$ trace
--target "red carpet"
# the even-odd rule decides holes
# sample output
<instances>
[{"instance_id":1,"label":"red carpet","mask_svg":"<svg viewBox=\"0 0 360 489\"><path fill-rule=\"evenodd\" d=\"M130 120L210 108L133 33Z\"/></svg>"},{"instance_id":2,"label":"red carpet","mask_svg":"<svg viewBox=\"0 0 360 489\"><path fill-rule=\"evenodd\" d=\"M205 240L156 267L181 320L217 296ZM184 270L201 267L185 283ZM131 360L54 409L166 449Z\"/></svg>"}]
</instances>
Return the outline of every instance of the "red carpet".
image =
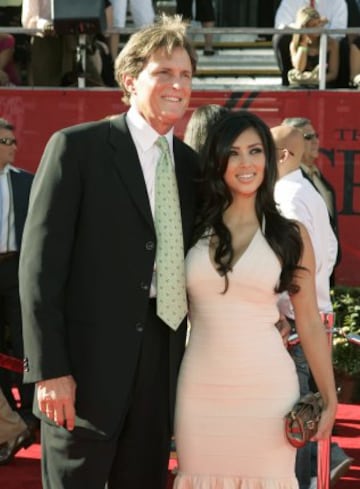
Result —
<instances>
[{"instance_id":1,"label":"red carpet","mask_svg":"<svg viewBox=\"0 0 360 489\"><path fill-rule=\"evenodd\" d=\"M355 459L354 464L345 476L339 480L335 487L338 489L360 489L360 405L340 404L336 422L336 429L337 435L332 438L345 450L347 454ZM1 489L41 489L40 474L40 446L38 443L33 445L26 450L21 450L13 462L9 465L0 467L0 485ZM173 475L169 471L169 478L168 489L172 488ZM175 460L171 460L168 468L173 468L176 464Z\"/></svg>"}]
</instances>

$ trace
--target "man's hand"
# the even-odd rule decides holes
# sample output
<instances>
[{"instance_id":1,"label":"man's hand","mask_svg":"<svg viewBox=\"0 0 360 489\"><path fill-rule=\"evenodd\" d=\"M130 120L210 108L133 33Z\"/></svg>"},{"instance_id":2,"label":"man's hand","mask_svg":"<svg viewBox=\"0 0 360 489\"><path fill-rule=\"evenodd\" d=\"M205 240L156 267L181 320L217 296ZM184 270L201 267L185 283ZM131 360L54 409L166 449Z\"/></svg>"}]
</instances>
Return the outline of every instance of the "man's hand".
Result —
<instances>
[{"instance_id":1,"label":"man's hand","mask_svg":"<svg viewBox=\"0 0 360 489\"><path fill-rule=\"evenodd\" d=\"M65 427L70 431L74 430L75 422L75 398L76 384L72 376L68 375L62 377L45 380L37 382L37 398L40 411L46 415L50 420L54 421L57 425Z\"/></svg>"},{"instance_id":2,"label":"man's hand","mask_svg":"<svg viewBox=\"0 0 360 489\"><path fill-rule=\"evenodd\" d=\"M288 346L288 341L291 331L291 327L286 317L281 315L279 319L275 324L275 326L278 330L279 331L283 341L285 347L287 348Z\"/></svg>"}]
</instances>

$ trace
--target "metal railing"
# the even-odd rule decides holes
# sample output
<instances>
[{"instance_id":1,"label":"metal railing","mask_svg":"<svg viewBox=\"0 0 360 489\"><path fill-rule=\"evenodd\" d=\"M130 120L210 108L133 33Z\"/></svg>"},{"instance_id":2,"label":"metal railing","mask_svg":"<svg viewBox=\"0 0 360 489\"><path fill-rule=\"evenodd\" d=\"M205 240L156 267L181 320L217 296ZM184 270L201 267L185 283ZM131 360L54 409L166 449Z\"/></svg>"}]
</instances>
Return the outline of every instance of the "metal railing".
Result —
<instances>
[{"instance_id":1,"label":"metal railing","mask_svg":"<svg viewBox=\"0 0 360 489\"><path fill-rule=\"evenodd\" d=\"M323 91L326 87L326 70L327 36L338 37L343 37L347 35L360 35L360 27L343 29L309 28L295 28L291 27L277 28L238 27L214 27L208 28L198 27L194 27L190 25L187 32L191 36L208 34L219 35L257 35L292 34L298 33L305 34L320 34L319 63L319 89ZM0 33L23 34L31 36L43 32L39 29L28 29L20 27L0 27ZM125 27L123 28L114 28L108 29L103 33L106 35L116 33L130 35L138 30L136 27Z\"/></svg>"}]
</instances>

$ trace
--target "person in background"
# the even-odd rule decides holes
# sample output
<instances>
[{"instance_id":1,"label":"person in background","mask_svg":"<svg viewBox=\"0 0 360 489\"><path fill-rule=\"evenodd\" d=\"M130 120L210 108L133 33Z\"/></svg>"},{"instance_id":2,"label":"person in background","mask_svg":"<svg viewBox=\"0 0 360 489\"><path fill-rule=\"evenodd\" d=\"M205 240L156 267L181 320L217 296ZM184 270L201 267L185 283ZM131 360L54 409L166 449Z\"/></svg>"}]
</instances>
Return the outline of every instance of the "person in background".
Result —
<instances>
[{"instance_id":1,"label":"person in background","mask_svg":"<svg viewBox=\"0 0 360 489\"><path fill-rule=\"evenodd\" d=\"M194 109L187 123L184 135L184 142L194 149L198 153L200 153L205 143L207 137L211 128L220 118L229 113L229 109L223 106L216 104L205 104Z\"/></svg>"},{"instance_id":2,"label":"person in background","mask_svg":"<svg viewBox=\"0 0 360 489\"><path fill-rule=\"evenodd\" d=\"M129 2L129 8L134 25L138 28L148 25L154 22L155 18L155 14L152 0L110 0L112 7L112 14L108 17L108 21L112 23L110 27L121 28L125 27L128 4ZM110 51L114 61L119 51L119 47L120 33L115 33L110 35Z\"/></svg>"},{"instance_id":3,"label":"person in background","mask_svg":"<svg viewBox=\"0 0 360 489\"><path fill-rule=\"evenodd\" d=\"M4 394L0 386L0 465L5 465L11 462L15 456L17 452L23 448L28 448L35 440L35 432L36 428L34 424L27 425L20 415L10 407Z\"/></svg>"},{"instance_id":4,"label":"person in background","mask_svg":"<svg viewBox=\"0 0 360 489\"><path fill-rule=\"evenodd\" d=\"M12 51L12 58L15 65L14 79L12 74L10 74L10 84L19 85L27 85L27 73L29 62L29 55L30 51L29 42L29 36L26 34L9 34L1 33L5 36L12 36L14 40L7 39L6 43ZM22 0L1 0L0 5L0 26L18 29L21 25Z\"/></svg>"},{"instance_id":5,"label":"person in background","mask_svg":"<svg viewBox=\"0 0 360 489\"><path fill-rule=\"evenodd\" d=\"M317 303L320 312L327 314L332 312L329 278L332 272L337 257L337 241L331 227L327 210L324 202L320 195L308 181L304 178L300 169L300 164L304 149L304 140L301 131L293 127L283 125L274 127L271 130L277 150L279 178L275 186L274 197L282 214L289 219L295 219L306 227L310 237L315 257L315 283ZM310 391L309 381L310 373L308 363L300 343L290 347L289 351L295 363L299 379L301 397ZM296 473L299 483L300 489L309 489L311 477L311 444L306 444L303 448L297 449L296 468ZM293 328L293 333L297 332L296 324L297 320L290 297L285 291L279 298L279 309L288 319Z\"/></svg>"},{"instance_id":6,"label":"person in background","mask_svg":"<svg viewBox=\"0 0 360 489\"><path fill-rule=\"evenodd\" d=\"M14 60L15 38L12 34L0 33L0 86L13 86L20 85L21 81L18 68Z\"/></svg>"},{"instance_id":7,"label":"person in background","mask_svg":"<svg viewBox=\"0 0 360 489\"><path fill-rule=\"evenodd\" d=\"M76 85L79 73L76 59L77 39L75 34L60 34L56 32L52 19L51 12L51 0L23 0L21 21L23 27L30 29L41 29L38 33L31 37L31 57L29 69L29 85L54 87ZM100 86L104 85L101 75L100 53L94 53L93 36L87 36L86 71L86 80L88 85L93 86Z\"/></svg>"},{"instance_id":8,"label":"person in background","mask_svg":"<svg viewBox=\"0 0 360 489\"><path fill-rule=\"evenodd\" d=\"M22 322L19 294L18 267L20 249L22 245L22 237L24 225L27 214L29 196L33 178L32 174L14 166L17 148L14 125L4 118L0 118L0 352L10 355L22 360L24 356ZM6 370L0 368L0 384L12 409L16 409L16 403L12 391L13 385L19 390L20 404L19 412L25 421L33 421L32 408L34 390L33 385L23 385L23 379L21 374L11 374Z\"/></svg>"},{"instance_id":9,"label":"person in background","mask_svg":"<svg viewBox=\"0 0 360 489\"><path fill-rule=\"evenodd\" d=\"M123 92L123 101L131 106L127 113L61 130L53 135L46 146L32 189L19 272L22 308L24 316L26 381L36 382L36 414L41 417L42 475L44 489L104 489L162 489L166 488L178 368L184 351L187 326L187 309L184 276L184 258L192 236L197 199L198 157L194 151L173 135L174 125L184 116L190 100L192 77L196 67L196 54L186 34L186 24L178 17L163 16L157 22L134 33L118 56L115 65L116 78Z\"/></svg>"},{"instance_id":10,"label":"person in background","mask_svg":"<svg viewBox=\"0 0 360 489\"><path fill-rule=\"evenodd\" d=\"M299 387L294 364L274 325L278 317L277 299L279 293L288 290L291 294L305 351L326 404L315 439L326 438L330 435L335 416L337 402L330 354L325 333L317 307L314 283L314 258L309 237L303 225L286 219L277 210L273 195L277 172L275 147L268 126L255 115L245 111L238 111L224 116L212 128L201 156L201 192L202 200L193 239L194 245L186 257L186 278L191 326L190 337L180 369L176 401L175 432L179 469L173 489L195 489L209 487L282 487L297 489L298 485L295 475L295 450L286 440L284 433L284 416L298 399Z\"/></svg>"},{"instance_id":11,"label":"person in background","mask_svg":"<svg viewBox=\"0 0 360 489\"><path fill-rule=\"evenodd\" d=\"M303 117L288 117L283 120L281 124L297 128L302 132L304 141L304 150L301 161L300 167L304 177L310 181L324 199L328 212L332 228L336 236L338 243L338 252L336 262L337 266L341 259L341 249L339 241L338 218L335 189L322 173L317 162L319 155L319 135L316 131L310 119ZM334 285L335 281L335 277L333 273L329 284Z\"/></svg>"},{"instance_id":12,"label":"person in background","mask_svg":"<svg viewBox=\"0 0 360 489\"><path fill-rule=\"evenodd\" d=\"M290 46L290 52L292 68L288 73L288 78L290 85L300 86L308 86L317 88L319 84L319 66L320 44L320 34L300 34L293 34ZM330 88L335 87L335 82L338 76L339 66L339 42L329 36L327 46L326 88ZM295 26L298 28L317 28L325 26L328 21L320 16L316 9L308 6L302 8L297 12Z\"/></svg>"},{"instance_id":13,"label":"person in background","mask_svg":"<svg viewBox=\"0 0 360 489\"><path fill-rule=\"evenodd\" d=\"M207 28L214 27L215 23L215 12L212 0L196 0L195 3L196 14L195 15L195 20L201 22L202 27ZM176 12L181 15L182 15L184 19L191 20L193 17L193 0L176 0ZM211 56L215 54L215 51L213 47L213 34L204 34L204 41L205 39L203 54L206 56Z\"/></svg>"},{"instance_id":14,"label":"person in background","mask_svg":"<svg viewBox=\"0 0 360 489\"><path fill-rule=\"evenodd\" d=\"M348 34L347 36L349 47L349 86L353 88L360 88L360 37L357 33L355 34ZM353 27L356 28L360 26L360 0L346 0L348 7L348 27L351 28Z\"/></svg>"},{"instance_id":15,"label":"person in background","mask_svg":"<svg viewBox=\"0 0 360 489\"><path fill-rule=\"evenodd\" d=\"M257 0L257 27L272 28L274 24L274 19L277 6L279 0ZM268 34L265 35L261 34L257 36L257 41L271 41L272 36ZM248 0L249 7L250 9L250 0Z\"/></svg>"},{"instance_id":16,"label":"person in background","mask_svg":"<svg viewBox=\"0 0 360 489\"><path fill-rule=\"evenodd\" d=\"M31 56L28 76L30 85L56 87L61 86L64 76L74 71L76 44L76 37L73 35L57 35L55 31L51 18L51 4L50 0L41 1L39 0L23 0L22 5L22 14L21 18L22 26L29 29L42 29L37 34L31 37Z\"/></svg>"},{"instance_id":17,"label":"person in background","mask_svg":"<svg viewBox=\"0 0 360 489\"><path fill-rule=\"evenodd\" d=\"M282 125L271 129L275 144L277 148L279 177L275 187L275 199L283 215L303 223L309 234L314 252L316 269L315 275L316 279L315 284L319 311L325 314L333 313L330 294L330 277L336 262L338 243L332 228L326 206L320 195L307 179L303 175L300 167L305 145L302 132L295 127ZM313 451L317 452L317 445L312 442L297 450L296 471L300 489L308 489L310 485L316 486L315 478L317 465L313 460ZM290 354L294 360L298 373L301 395L307 394L312 389L310 383L310 371L301 344L296 344L289 347ZM331 446L331 485L349 468L353 460L334 442ZM296 317L291 303L291 299L287 294L283 294L279 301L279 309L288 319L293 328L292 332L296 334Z\"/></svg>"},{"instance_id":18,"label":"person in background","mask_svg":"<svg viewBox=\"0 0 360 489\"><path fill-rule=\"evenodd\" d=\"M327 29L346 29L348 25L348 8L345 0L314 0L314 8L319 12L320 16L328 19ZM289 85L287 74L292 67L289 46L292 39L292 34L275 34L273 37L273 45L278 65L281 73L282 81L282 85L287 86ZM296 15L300 8L311 5L309 0L282 0L275 14L275 27L279 29L286 27L293 27L296 19ZM341 61L337 83L337 88L348 87L348 44L345 35L334 34L332 37L340 42L340 55L339 57Z\"/></svg>"},{"instance_id":19,"label":"person in background","mask_svg":"<svg viewBox=\"0 0 360 489\"><path fill-rule=\"evenodd\" d=\"M360 36L356 36L351 40L350 47L350 77L349 84L353 87L359 89L360 87Z\"/></svg>"}]
</instances>

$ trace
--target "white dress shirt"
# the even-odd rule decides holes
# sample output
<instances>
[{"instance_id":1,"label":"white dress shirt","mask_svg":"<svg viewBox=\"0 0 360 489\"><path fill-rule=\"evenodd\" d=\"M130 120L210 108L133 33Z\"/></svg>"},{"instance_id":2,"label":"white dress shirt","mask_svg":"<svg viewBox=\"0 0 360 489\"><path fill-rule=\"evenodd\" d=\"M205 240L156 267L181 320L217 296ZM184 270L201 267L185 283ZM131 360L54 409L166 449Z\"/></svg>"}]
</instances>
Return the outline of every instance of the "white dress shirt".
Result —
<instances>
[{"instance_id":1,"label":"white dress shirt","mask_svg":"<svg viewBox=\"0 0 360 489\"><path fill-rule=\"evenodd\" d=\"M0 173L0 196L2 200L0 208L2 213L0 221L1 222L0 233L0 253L3 253L11 251L17 251L15 228L15 218L13 200L10 176L10 169L15 172L19 172L19 170L11 165L7 165Z\"/></svg>"},{"instance_id":2,"label":"white dress shirt","mask_svg":"<svg viewBox=\"0 0 360 489\"><path fill-rule=\"evenodd\" d=\"M324 201L318 192L314 188L303 176L300 169L298 169L288 174L277 181L274 194L275 200L281 212L285 217L297 220L305 226L310 236L314 251L316 269L315 276L318 307L320 312L328 313L332 311L332 305L330 297L330 286L329 279L336 261L338 246L337 240L331 227L328 212ZM287 292L280 295L279 306L280 312L293 319L295 315Z\"/></svg>"},{"instance_id":3,"label":"white dress shirt","mask_svg":"<svg viewBox=\"0 0 360 489\"><path fill-rule=\"evenodd\" d=\"M140 114L133 104L127 113L126 118L130 133L134 142L138 155L142 170L149 199L151 210L153 217L155 212L155 182L156 168L160 155L160 148L155 144L160 135L150 126ZM168 141L173 164L174 164L173 145L173 128L168 133L164 135ZM156 265L155 263L153 277L150 292L150 297L156 297Z\"/></svg>"},{"instance_id":4,"label":"white dress shirt","mask_svg":"<svg viewBox=\"0 0 360 489\"><path fill-rule=\"evenodd\" d=\"M324 28L335 29L344 29L348 27L348 8L345 0L315 0L315 7L322 17L326 17L329 21ZM282 0L275 14L275 28L281 28L294 24L296 17L297 11L301 8L309 5L309 0ZM336 35L335 33L334 38L340 38L344 35Z\"/></svg>"},{"instance_id":5,"label":"white dress shirt","mask_svg":"<svg viewBox=\"0 0 360 489\"><path fill-rule=\"evenodd\" d=\"M134 105L131 107L127 113L126 118L130 133L135 144L142 169L149 199L152 213L154 217L155 201L155 178L157 162L160 156L160 150L158 146L156 146L156 142L160 135L151 127L139 113ZM174 165L173 144L173 128L168 133L164 135L167 138L173 163Z\"/></svg>"}]
</instances>

